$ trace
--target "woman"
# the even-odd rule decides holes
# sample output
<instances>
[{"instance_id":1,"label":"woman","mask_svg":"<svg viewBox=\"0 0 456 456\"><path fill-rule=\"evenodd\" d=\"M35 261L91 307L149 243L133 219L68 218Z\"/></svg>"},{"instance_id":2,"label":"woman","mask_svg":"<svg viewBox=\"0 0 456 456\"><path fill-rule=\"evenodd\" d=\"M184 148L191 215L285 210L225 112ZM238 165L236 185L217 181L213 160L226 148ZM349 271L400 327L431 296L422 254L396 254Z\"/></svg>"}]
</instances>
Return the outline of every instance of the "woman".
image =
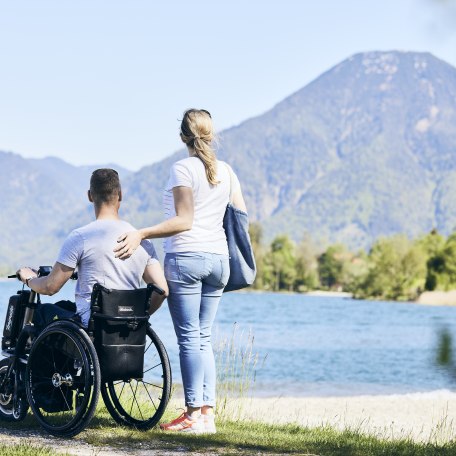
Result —
<instances>
[{"instance_id":1,"label":"woman","mask_svg":"<svg viewBox=\"0 0 456 456\"><path fill-rule=\"evenodd\" d=\"M181 125L180 138L187 145L189 157L172 164L169 180L164 192L164 205L166 220L154 226L127 233L118 238L119 245L115 250L117 256L122 259L130 257L143 239L167 237L164 244L165 254L165 274L169 287L168 303L178 342L181 371L187 409L182 415L169 423L160 425L163 430L182 432L215 433L214 415L216 374L214 357L211 342L211 330L221 296L229 276L228 250L223 224L223 219L230 192L230 185L233 185L232 203L239 209L247 211L238 179L226 163L217 160L212 144L214 137L213 125L210 113L205 110L191 109L185 112Z\"/></svg>"}]
</instances>

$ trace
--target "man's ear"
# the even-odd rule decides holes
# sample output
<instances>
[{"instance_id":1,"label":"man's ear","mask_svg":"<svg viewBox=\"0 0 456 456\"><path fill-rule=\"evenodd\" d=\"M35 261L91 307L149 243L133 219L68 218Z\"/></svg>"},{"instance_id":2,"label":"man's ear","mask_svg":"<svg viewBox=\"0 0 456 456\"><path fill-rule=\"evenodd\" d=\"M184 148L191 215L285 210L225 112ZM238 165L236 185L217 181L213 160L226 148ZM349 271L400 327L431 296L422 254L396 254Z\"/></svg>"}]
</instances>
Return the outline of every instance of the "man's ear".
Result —
<instances>
[{"instance_id":1,"label":"man's ear","mask_svg":"<svg viewBox=\"0 0 456 456\"><path fill-rule=\"evenodd\" d=\"M119 194L119 202L123 201L122 200L122 192L120 189Z\"/></svg>"},{"instance_id":2,"label":"man's ear","mask_svg":"<svg viewBox=\"0 0 456 456\"><path fill-rule=\"evenodd\" d=\"M89 201L92 203L93 203L93 199L90 191L89 189L87 193Z\"/></svg>"}]
</instances>

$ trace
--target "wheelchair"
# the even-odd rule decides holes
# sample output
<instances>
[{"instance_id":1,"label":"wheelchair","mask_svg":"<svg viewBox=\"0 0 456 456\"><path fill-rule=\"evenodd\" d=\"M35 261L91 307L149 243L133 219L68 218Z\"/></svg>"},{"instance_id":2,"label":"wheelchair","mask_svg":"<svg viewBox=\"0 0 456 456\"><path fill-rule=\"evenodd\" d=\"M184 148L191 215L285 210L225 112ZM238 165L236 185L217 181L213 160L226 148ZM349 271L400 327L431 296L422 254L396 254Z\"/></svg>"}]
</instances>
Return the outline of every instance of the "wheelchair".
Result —
<instances>
[{"instance_id":1,"label":"wheelchair","mask_svg":"<svg viewBox=\"0 0 456 456\"><path fill-rule=\"evenodd\" d=\"M39 295L31 290L23 289L9 299L2 340L2 354L5 358L0 361L0 420L18 422L24 419L29 407L40 424L48 433L61 437L73 437L88 426L95 413L100 392L107 410L115 421L122 425L142 430L150 429L158 423L165 410L171 394L172 376L166 349L150 324L148 310L150 298L153 292L164 293L161 289L151 284L144 288L133 290L109 290L96 283L92 292L90 324L86 329L73 318L60 318L40 328L32 323L34 312L41 304ZM39 267L38 276L48 275L51 267Z\"/></svg>"}]
</instances>

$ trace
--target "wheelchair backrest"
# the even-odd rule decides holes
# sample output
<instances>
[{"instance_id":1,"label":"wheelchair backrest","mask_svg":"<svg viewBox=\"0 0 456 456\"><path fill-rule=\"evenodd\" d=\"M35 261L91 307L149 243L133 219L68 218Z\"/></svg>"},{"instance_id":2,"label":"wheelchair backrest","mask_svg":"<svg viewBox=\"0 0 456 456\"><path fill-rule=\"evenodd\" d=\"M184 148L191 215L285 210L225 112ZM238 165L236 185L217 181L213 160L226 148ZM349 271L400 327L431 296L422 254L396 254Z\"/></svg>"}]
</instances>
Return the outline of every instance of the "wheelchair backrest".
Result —
<instances>
[{"instance_id":1,"label":"wheelchair backrest","mask_svg":"<svg viewBox=\"0 0 456 456\"><path fill-rule=\"evenodd\" d=\"M121 380L127 380L131 378L143 378L144 353L147 327L149 315L148 310L152 291L150 287L131 290L114 290L105 288L99 284L95 284L92 294L91 305L92 312L89 330L93 331L94 341L100 363L101 374L104 381Z\"/></svg>"}]
</instances>

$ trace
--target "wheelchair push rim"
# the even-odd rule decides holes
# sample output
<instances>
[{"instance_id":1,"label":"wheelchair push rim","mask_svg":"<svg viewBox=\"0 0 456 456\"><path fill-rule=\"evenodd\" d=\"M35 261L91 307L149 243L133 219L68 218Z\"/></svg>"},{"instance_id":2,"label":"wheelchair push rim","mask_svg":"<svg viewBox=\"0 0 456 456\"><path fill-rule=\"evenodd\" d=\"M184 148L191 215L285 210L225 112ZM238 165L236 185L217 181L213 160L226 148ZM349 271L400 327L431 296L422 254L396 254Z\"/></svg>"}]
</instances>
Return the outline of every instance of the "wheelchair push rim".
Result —
<instances>
[{"instance_id":1,"label":"wheelchair push rim","mask_svg":"<svg viewBox=\"0 0 456 456\"><path fill-rule=\"evenodd\" d=\"M61 321L52 324L41 333L33 344L27 365L26 376L26 389L28 401L35 416L42 426L53 435L69 437L81 432L93 416L98 401L100 377L98 361L94 347L90 340L83 330L73 323Z\"/></svg>"}]
</instances>

